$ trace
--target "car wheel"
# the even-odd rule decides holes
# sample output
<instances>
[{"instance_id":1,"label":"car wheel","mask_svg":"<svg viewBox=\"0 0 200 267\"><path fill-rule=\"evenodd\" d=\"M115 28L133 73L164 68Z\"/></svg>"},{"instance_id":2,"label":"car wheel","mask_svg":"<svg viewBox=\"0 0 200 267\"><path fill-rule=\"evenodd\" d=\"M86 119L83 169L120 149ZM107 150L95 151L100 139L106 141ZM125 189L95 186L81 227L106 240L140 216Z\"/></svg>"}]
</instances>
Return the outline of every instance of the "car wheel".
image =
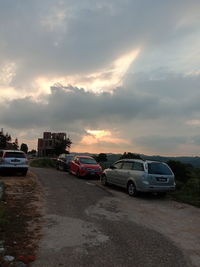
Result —
<instances>
[{"instance_id":1,"label":"car wheel","mask_svg":"<svg viewBox=\"0 0 200 267\"><path fill-rule=\"evenodd\" d=\"M27 170L25 170L21 172L22 177L23 176L26 176L27 174Z\"/></svg>"},{"instance_id":2,"label":"car wheel","mask_svg":"<svg viewBox=\"0 0 200 267\"><path fill-rule=\"evenodd\" d=\"M101 179L101 184L105 186L108 185L107 179L106 175L102 175L100 179Z\"/></svg>"},{"instance_id":3,"label":"car wheel","mask_svg":"<svg viewBox=\"0 0 200 267\"><path fill-rule=\"evenodd\" d=\"M138 194L138 192L134 183L133 182L129 182L127 186L127 189L129 196L136 197Z\"/></svg>"},{"instance_id":4,"label":"car wheel","mask_svg":"<svg viewBox=\"0 0 200 267\"><path fill-rule=\"evenodd\" d=\"M76 175L79 179L81 177L80 174L79 170L77 170Z\"/></svg>"},{"instance_id":5,"label":"car wheel","mask_svg":"<svg viewBox=\"0 0 200 267\"><path fill-rule=\"evenodd\" d=\"M166 196L166 192L158 192L157 195L159 198L164 198Z\"/></svg>"}]
</instances>

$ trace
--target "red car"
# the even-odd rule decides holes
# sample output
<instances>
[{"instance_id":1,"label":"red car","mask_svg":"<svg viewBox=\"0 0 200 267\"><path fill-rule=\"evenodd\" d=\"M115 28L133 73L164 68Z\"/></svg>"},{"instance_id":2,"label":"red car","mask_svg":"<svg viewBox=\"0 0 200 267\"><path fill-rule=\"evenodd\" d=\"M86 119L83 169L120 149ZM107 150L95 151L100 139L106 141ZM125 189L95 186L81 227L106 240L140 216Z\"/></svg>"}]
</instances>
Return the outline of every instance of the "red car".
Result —
<instances>
[{"instance_id":1,"label":"red car","mask_svg":"<svg viewBox=\"0 0 200 267\"><path fill-rule=\"evenodd\" d=\"M102 173L102 169L100 165L98 164L94 158L87 156L77 156L71 161L70 166L70 173L71 173L79 177L92 176L100 176Z\"/></svg>"}]
</instances>

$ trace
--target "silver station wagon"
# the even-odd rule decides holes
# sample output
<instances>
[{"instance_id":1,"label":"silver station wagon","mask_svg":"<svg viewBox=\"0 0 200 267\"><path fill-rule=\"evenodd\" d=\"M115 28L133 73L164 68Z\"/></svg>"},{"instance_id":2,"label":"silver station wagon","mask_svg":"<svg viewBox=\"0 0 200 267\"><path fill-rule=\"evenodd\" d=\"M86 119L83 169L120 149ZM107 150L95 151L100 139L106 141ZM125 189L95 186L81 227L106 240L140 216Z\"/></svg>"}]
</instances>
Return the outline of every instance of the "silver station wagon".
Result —
<instances>
[{"instance_id":1,"label":"silver station wagon","mask_svg":"<svg viewBox=\"0 0 200 267\"><path fill-rule=\"evenodd\" d=\"M137 196L139 192L152 192L156 193L161 196L163 196L170 191L174 191L176 186L175 181L175 177L171 169L166 163L154 161L145 161L137 159L123 159L116 162L109 168L105 169L101 177L101 181L102 185L113 184L127 189L128 194L131 196Z\"/></svg>"}]
</instances>

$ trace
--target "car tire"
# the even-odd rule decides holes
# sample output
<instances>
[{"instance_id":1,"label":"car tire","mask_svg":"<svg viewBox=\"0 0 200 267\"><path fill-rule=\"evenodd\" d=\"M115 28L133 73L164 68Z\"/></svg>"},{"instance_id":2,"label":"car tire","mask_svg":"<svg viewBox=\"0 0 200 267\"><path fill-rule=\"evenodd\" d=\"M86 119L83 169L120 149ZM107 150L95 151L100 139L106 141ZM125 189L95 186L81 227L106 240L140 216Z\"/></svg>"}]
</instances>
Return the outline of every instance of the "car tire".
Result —
<instances>
[{"instance_id":1,"label":"car tire","mask_svg":"<svg viewBox=\"0 0 200 267\"><path fill-rule=\"evenodd\" d=\"M79 178L81 178L80 173L79 169L78 171L77 169L76 176Z\"/></svg>"},{"instance_id":2,"label":"car tire","mask_svg":"<svg viewBox=\"0 0 200 267\"><path fill-rule=\"evenodd\" d=\"M127 191L129 195L130 196L134 197L138 196L138 192L134 183L133 182L129 182L127 186Z\"/></svg>"},{"instance_id":3,"label":"car tire","mask_svg":"<svg viewBox=\"0 0 200 267\"><path fill-rule=\"evenodd\" d=\"M167 193L165 192L158 192L157 195L159 198L165 198Z\"/></svg>"},{"instance_id":4,"label":"car tire","mask_svg":"<svg viewBox=\"0 0 200 267\"><path fill-rule=\"evenodd\" d=\"M105 186L109 185L108 184L106 175L105 174L101 176L100 181L101 179L101 184Z\"/></svg>"},{"instance_id":5,"label":"car tire","mask_svg":"<svg viewBox=\"0 0 200 267\"><path fill-rule=\"evenodd\" d=\"M27 170L23 170L21 173L22 176L26 176L27 174Z\"/></svg>"}]
</instances>

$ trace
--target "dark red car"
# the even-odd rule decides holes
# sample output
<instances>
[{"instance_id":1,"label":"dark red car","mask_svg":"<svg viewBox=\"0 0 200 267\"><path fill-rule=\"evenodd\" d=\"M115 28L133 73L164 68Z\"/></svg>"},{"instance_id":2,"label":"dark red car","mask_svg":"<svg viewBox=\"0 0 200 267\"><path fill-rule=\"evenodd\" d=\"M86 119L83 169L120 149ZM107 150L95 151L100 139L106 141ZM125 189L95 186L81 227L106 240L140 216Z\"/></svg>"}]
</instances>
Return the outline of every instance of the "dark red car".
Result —
<instances>
[{"instance_id":1,"label":"dark red car","mask_svg":"<svg viewBox=\"0 0 200 267\"><path fill-rule=\"evenodd\" d=\"M70 173L71 173L79 177L92 176L100 176L102 173L102 169L100 165L98 164L94 158L87 156L77 156L71 161L70 166Z\"/></svg>"}]
</instances>

